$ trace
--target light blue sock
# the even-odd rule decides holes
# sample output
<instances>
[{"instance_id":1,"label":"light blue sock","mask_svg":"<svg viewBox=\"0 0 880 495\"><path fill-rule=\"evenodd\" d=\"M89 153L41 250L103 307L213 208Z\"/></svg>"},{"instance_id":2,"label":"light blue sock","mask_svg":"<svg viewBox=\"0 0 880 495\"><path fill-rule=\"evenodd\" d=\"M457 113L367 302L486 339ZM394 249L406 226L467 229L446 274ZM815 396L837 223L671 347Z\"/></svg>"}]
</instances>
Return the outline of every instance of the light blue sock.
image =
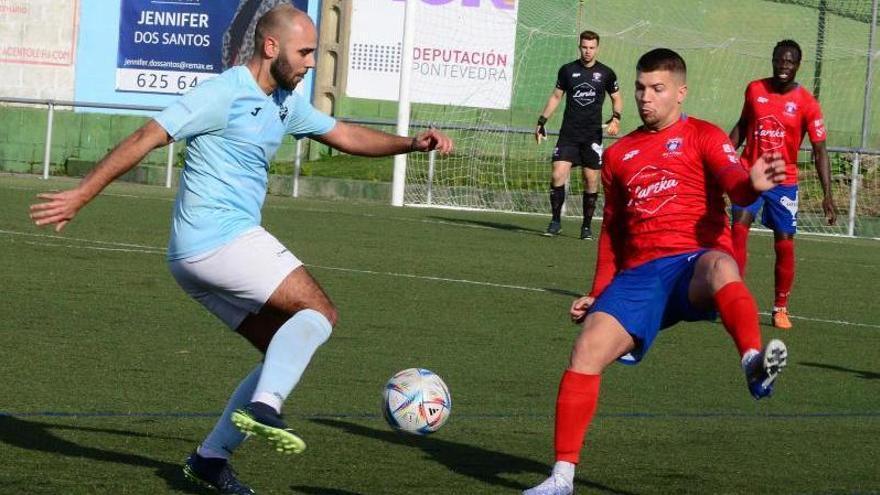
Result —
<instances>
[{"instance_id":1,"label":"light blue sock","mask_svg":"<svg viewBox=\"0 0 880 495\"><path fill-rule=\"evenodd\" d=\"M266 353L260 378L253 396L253 400L268 404L280 412L283 403L300 379L314 353L330 336L332 327L328 319L319 312L311 309L306 309L298 312L280 327L270 342Z\"/></svg>"},{"instance_id":2,"label":"light blue sock","mask_svg":"<svg viewBox=\"0 0 880 495\"><path fill-rule=\"evenodd\" d=\"M257 365L241 382L231 396L223 413L213 429L200 446L197 453L203 457L222 458L227 459L246 437L229 419L234 410L248 404L251 400L262 370L262 365Z\"/></svg>"}]
</instances>

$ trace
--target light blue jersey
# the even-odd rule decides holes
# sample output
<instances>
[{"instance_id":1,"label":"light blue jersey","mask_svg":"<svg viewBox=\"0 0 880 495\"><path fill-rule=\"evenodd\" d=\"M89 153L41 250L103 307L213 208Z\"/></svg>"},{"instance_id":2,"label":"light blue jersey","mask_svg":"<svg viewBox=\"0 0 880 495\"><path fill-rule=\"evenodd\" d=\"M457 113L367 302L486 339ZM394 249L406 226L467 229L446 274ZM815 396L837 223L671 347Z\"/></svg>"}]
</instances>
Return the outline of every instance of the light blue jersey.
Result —
<instances>
[{"instance_id":1,"label":"light blue jersey","mask_svg":"<svg viewBox=\"0 0 880 495\"><path fill-rule=\"evenodd\" d=\"M176 142L188 138L187 156L173 213L168 253L168 260L184 259L217 248L247 230L260 225L262 205L267 191L269 162L276 152L285 134L291 134L298 138L310 135L322 135L332 130L336 123L334 119L318 111L301 95L280 89L267 97L245 66L237 66L193 89L154 118Z\"/></svg>"}]
</instances>

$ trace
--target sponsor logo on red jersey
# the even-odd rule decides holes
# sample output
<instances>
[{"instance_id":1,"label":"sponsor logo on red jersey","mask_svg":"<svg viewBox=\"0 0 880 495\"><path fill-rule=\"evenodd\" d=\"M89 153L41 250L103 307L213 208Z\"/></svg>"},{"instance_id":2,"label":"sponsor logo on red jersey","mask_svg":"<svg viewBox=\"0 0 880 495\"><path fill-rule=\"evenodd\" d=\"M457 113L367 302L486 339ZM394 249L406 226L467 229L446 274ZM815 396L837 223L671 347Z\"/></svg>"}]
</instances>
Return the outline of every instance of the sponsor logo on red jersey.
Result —
<instances>
[{"instance_id":1,"label":"sponsor logo on red jersey","mask_svg":"<svg viewBox=\"0 0 880 495\"><path fill-rule=\"evenodd\" d=\"M629 151L623 156L622 161L626 161L632 158L640 153L640 149L634 149L636 150L631 150Z\"/></svg>"},{"instance_id":2,"label":"sponsor logo on red jersey","mask_svg":"<svg viewBox=\"0 0 880 495\"><path fill-rule=\"evenodd\" d=\"M785 140L786 133L784 125L779 121L777 117L773 115L763 117L759 118L755 130L755 137L761 151L769 151L783 147Z\"/></svg>"},{"instance_id":3,"label":"sponsor logo on red jersey","mask_svg":"<svg viewBox=\"0 0 880 495\"><path fill-rule=\"evenodd\" d=\"M824 126L824 119L817 119L812 123L815 129L815 133L818 138L822 138L825 136L826 130Z\"/></svg>"},{"instance_id":4,"label":"sponsor logo on red jersey","mask_svg":"<svg viewBox=\"0 0 880 495\"><path fill-rule=\"evenodd\" d=\"M627 186L629 199L627 207L648 214L654 214L677 196L674 191L679 182L672 173L654 166L650 165L643 168L628 181Z\"/></svg>"}]
</instances>

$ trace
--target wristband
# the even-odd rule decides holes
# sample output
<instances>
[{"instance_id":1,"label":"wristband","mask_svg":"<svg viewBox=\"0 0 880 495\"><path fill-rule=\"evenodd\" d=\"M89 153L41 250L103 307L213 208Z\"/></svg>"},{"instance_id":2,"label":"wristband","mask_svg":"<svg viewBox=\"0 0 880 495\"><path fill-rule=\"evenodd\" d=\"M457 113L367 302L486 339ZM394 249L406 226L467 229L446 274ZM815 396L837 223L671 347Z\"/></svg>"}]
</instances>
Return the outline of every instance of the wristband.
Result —
<instances>
[{"instance_id":1,"label":"wristband","mask_svg":"<svg viewBox=\"0 0 880 495\"><path fill-rule=\"evenodd\" d=\"M540 115L538 119L537 124L539 126L544 126L548 120L545 116L541 115Z\"/></svg>"},{"instance_id":2,"label":"wristband","mask_svg":"<svg viewBox=\"0 0 880 495\"><path fill-rule=\"evenodd\" d=\"M621 115L619 112L613 111L612 114L612 119L616 119L615 118L619 121L621 120Z\"/></svg>"},{"instance_id":3,"label":"wristband","mask_svg":"<svg viewBox=\"0 0 880 495\"><path fill-rule=\"evenodd\" d=\"M410 150L410 152L413 152L418 151L417 146L417 138L415 137L413 137L411 141Z\"/></svg>"}]
</instances>

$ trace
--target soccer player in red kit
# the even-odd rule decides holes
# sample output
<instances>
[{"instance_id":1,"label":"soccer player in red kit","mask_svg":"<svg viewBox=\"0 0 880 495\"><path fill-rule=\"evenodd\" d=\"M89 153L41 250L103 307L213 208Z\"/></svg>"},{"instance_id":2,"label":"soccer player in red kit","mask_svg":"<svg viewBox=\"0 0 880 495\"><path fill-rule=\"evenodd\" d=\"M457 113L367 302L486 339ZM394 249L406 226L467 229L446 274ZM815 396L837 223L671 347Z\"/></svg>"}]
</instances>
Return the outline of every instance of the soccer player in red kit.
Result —
<instances>
[{"instance_id":1,"label":"soccer player in red kit","mask_svg":"<svg viewBox=\"0 0 880 495\"><path fill-rule=\"evenodd\" d=\"M763 205L762 224L774 231L775 263L775 297L771 321L776 328L787 329L792 327L788 314L788 301L793 283L795 266L793 238L795 233L798 207L798 178L797 155L805 133L809 133L816 168L824 193L822 205L828 224L834 225L836 216L832 197L829 162L825 144L826 131L820 106L812 94L795 81L801 58L801 47L794 40L781 40L774 48L772 57L773 77L752 81L747 87L740 119L730 132L730 139L738 148L745 140L746 144L742 157L749 163L762 154L771 151L781 152L786 164L786 179L782 184L764 193L753 204L743 207L733 206L733 232L734 254L743 277L747 260L747 243L750 226Z\"/></svg>"},{"instance_id":2,"label":"soccer player in red kit","mask_svg":"<svg viewBox=\"0 0 880 495\"><path fill-rule=\"evenodd\" d=\"M713 124L682 114L681 105L687 93L685 62L676 52L661 48L644 53L636 65L635 100L643 125L605 150L602 178L606 199L595 275L590 293L573 302L570 312L573 321L583 321L583 327L574 344L569 366L561 378L556 404L555 439L556 462L550 477L524 495L567 495L573 492L574 473L586 433L596 408L602 371L616 360L636 365L646 354L660 330L681 321L712 320L719 316L737 347L750 393L757 399L768 396L781 369L786 365L787 351L782 341L772 339L762 351L757 305L741 278L732 255L731 235L725 207L724 192L737 204L748 204L783 180L785 165L778 153L759 156L747 171L724 132Z\"/></svg>"}]
</instances>

